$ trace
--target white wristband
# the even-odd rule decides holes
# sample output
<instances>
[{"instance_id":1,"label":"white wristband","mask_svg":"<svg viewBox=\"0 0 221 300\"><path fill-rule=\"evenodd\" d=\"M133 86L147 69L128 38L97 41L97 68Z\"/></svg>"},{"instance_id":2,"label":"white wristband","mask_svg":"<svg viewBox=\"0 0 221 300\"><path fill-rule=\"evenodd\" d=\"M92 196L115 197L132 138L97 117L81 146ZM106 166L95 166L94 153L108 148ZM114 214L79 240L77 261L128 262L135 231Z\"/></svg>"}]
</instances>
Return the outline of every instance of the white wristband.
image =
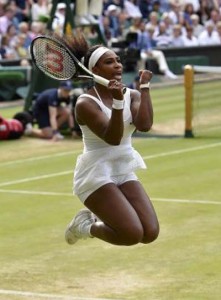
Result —
<instances>
[{"instance_id":1,"label":"white wristband","mask_svg":"<svg viewBox=\"0 0 221 300\"><path fill-rule=\"evenodd\" d=\"M150 82L142 84L140 84L140 89L145 89L145 88L149 89L150 87Z\"/></svg>"},{"instance_id":2,"label":"white wristband","mask_svg":"<svg viewBox=\"0 0 221 300\"><path fill-rule=\"evenodd\" d=\"M113 100L112 108L118 110L122 110L124 107L124 100L120 100L114 99Z\"/></svg>"}]
</instances>

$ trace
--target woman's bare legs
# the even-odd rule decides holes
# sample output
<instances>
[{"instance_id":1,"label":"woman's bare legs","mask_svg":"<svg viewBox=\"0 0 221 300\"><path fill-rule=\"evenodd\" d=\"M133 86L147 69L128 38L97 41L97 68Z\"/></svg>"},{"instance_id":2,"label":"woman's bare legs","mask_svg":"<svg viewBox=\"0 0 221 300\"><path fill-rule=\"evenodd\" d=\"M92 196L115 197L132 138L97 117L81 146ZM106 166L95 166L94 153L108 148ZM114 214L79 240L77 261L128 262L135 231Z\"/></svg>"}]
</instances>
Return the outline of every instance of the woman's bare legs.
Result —
<instances>
[{"instance_id":1,"label":"woman's bare legs","mask_svg":"<svg viewBox=\"0 0 221 300\"><path fill-rule=\"evenodd\" d=\"M129 181L125 183L120 187L120 188L122 192L135 210L138 216L143 227L144 234L143 237L142 242L145 243L149 243L155 240L158 236L160 228L159 229L159 224L156 213L151 201L150 200L144 189L139 181Z\"/></svg>"},{"instance_id":2,"label":"woman's bare legs","mask_svg":"<svg viewBox=\"0 0 221 300\"><path fill-rule=\"evenodd\" d=\"M96 237L112 244L119 245L133 245L139 243L149 243L156 239L159 233L159 224L153 207L149 199L139 181L129 181L118 187L111 183L100 188L88 197L84 205L95 214L102 222L95 222L91 227L91 232L92 236Z\"/></svg>"}]
</instances>

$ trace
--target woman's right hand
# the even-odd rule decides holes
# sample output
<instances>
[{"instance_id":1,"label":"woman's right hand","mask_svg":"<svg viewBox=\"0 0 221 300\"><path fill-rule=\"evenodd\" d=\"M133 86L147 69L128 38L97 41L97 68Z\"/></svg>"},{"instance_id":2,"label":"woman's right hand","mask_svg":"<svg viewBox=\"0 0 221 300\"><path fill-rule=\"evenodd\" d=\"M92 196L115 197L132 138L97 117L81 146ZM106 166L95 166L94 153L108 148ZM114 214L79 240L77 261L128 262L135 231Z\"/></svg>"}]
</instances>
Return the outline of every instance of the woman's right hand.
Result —
<instances>
[{"instance_id":1,"label":"woman's right hand","mask_svg":"<svg viewBox=\"0 0 221 300\"><path fill-rule=\"evenodd\" d=\"M108 89L111 91L113 98L119 100L123 100L124 96L123 95L123 91L125 87L125 85L122 85L124 84L114 79L113 79L109 81Z\"/></svg>"}]
</instances>

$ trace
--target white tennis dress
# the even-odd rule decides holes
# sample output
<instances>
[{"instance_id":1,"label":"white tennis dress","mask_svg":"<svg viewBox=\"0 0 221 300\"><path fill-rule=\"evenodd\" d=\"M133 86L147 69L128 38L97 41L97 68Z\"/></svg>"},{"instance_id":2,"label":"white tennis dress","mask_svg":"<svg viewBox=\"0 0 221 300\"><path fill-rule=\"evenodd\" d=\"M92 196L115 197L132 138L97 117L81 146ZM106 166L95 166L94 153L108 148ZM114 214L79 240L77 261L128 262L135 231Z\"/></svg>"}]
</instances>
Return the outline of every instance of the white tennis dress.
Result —
<instances>
[{"instance_id":1,"label":"white tennis dress","mask_svg":"<svg viewBox=\"0 0 221 300\"><path fill-rule=\"evenodd\" d=\"M128 89L124 95L125 104L123 113L124 127L124 133L120 145L112 146L107 143L94 134L86 125L81 125L84 148L83 153L78 156L74 173L74 194L79 196L82 201L86 200L84 195L88 195L87 196L100 187L109 182L113 182L112 178L117 176L126 175L136 170L141 168L145 169L146 167L145 163L140 155L132 146L131 136L135 129L135 127L132 123L132 117L130 109L131 100L130 93L130 89ZM112 111L108 107L104 105L102 101L95 97L88 94L83 94L79 97L88 97L97 103L103 112L110 118Z\"/></svg>"}]
</instances>

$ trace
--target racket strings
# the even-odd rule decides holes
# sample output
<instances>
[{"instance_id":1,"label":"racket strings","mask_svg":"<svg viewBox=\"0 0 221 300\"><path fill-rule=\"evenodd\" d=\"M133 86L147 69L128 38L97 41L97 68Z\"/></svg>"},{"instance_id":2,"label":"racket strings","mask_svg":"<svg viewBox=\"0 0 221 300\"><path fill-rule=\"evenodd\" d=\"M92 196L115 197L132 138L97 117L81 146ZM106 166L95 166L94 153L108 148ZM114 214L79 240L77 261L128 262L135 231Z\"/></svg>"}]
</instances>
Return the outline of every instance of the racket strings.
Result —
<instances>
[{"instance_id":1,"label":"racket strings","mask_svg":"<svg viewBox=\"0 0 221 300\"><path fill-rule=\"evenodd\" d=\"M42 39L35 42L33 51L35 56L36 62L40 70L41 70L48 75L56 79L60 79L62 80L69 79L73 77L77 71L75 64L69 53L65 49L55 42L48 40Z\"/></svg>"}]
</instances>

